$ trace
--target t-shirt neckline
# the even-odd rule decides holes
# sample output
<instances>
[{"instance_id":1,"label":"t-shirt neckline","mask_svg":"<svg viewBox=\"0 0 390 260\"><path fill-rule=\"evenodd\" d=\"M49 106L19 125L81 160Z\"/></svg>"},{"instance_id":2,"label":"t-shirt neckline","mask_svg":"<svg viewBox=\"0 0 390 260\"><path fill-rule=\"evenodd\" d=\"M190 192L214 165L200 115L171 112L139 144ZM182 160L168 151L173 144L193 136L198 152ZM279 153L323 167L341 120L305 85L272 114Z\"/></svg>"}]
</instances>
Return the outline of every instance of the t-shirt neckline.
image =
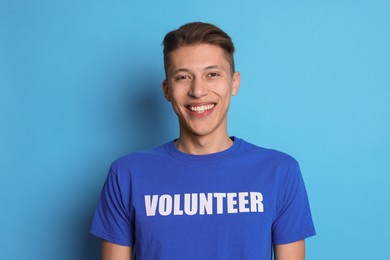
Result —
<instances>
[{"instance_id":1,"label":"t-shirt neckline","mask_svg":"<svg viewBox=\"0 0 390 260\"><path fill-rule=\"evenodd\" d=\"M233 144L227 149L216 153L201 155L197 155L189 154L182 152L176 148L175 143L176 139L173 140L169 142L165 145L166 149L170 155L176 158L184 161L197 162L203 162L213 161L225 158L230 156L236 152L241 144L242 140L236 137L232 136L231 139L233 140Z\"/></svg>"}]
</instances>

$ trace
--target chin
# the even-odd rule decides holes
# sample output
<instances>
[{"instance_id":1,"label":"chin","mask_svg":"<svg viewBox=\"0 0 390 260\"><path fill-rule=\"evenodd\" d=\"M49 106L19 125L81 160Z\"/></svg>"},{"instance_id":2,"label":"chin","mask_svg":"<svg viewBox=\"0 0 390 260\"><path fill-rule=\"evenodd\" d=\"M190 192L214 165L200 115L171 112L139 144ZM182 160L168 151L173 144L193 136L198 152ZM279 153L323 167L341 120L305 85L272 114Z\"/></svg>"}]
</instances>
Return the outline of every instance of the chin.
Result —
<instances>
[{"instance_id":1,"label":"chin","mask_svg":"<svg viewBox=\"0 0 390 260\"><path fill-rule=\"evenodd\" d=\"M210 135L217 129L211 127L209 128L196 128L186 129L188 130L187 132L192 135L195 136L202 137Z\"/></svg>"}]
</instances>

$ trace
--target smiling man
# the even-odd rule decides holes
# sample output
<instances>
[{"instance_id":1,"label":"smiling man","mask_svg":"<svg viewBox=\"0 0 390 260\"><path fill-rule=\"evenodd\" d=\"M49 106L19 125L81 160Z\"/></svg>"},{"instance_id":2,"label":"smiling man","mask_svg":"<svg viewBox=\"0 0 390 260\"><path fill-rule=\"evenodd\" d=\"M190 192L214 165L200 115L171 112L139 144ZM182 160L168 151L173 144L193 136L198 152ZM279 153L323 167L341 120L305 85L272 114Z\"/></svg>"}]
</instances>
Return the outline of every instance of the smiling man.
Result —
<instances>
[{"instance_id":1,"label":"smiling man","mask_svg":"<svg viewBox=\"0 0 390 260\"><path fill-rule=\"evenodd\" d=\"M112 164L97 207L90 232L103 239L101 257L105 260L130 259L135 247L136 259L272 259L273 252L276 260L303 260L305 254L304 239L315 234L306 192L298 164L292 157L280 152L255 146L237 137L229 136L227 129L227 116L231 97L237 94L240 86L240 73L235 71L233 54L234 47L230 37L215 25L197 22L187 24L167 34L164 39L164 61L166 78L162 84L165 97L171 104L179 120L180 136L174 140L151 150L133 153L118 159Z\"/></svg>"}]
</instances>

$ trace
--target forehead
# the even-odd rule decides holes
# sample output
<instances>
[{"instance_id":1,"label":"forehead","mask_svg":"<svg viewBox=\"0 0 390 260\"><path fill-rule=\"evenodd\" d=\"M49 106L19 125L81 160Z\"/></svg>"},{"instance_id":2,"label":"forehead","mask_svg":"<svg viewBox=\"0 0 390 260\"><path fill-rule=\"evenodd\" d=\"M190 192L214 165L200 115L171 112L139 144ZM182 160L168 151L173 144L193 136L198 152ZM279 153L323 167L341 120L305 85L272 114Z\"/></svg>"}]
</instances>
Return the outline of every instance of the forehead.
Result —
<instances>
[{"instance_id":1,"label":"forehead","mask_svg":"<svg viewBox=\"0 0 390 260\"><path fill-rule=\"evenodd\" d=\"M203 68L216 65L224 68L228 70L230 66L225 51L221 47L213 45L207 44L200 44L196 45L192 45L180 47L170 53L170 62L169 71L175 70L182 67L188 69Z\"/></svg>"}]
</instances>

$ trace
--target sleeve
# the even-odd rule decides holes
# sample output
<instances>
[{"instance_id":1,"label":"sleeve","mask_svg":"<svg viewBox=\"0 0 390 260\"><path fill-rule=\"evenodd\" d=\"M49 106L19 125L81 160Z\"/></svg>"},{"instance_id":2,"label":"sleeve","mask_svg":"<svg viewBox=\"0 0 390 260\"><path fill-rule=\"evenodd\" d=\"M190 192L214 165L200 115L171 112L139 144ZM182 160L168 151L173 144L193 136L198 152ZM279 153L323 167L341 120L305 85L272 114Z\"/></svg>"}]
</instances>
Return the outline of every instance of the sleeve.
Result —
<instances>
[{"instance_id":1,"label":"sleeve","mask_svg":"<svg viewBox=\"0 0 390 260\"><path fill-rule=\"evenodd\" d=\"M120 179L111 167L102 190L95 212L91 226L90 231L92 234L103 239L113 243L125 246L131 246L135 243L134 232L134 222L131 216L131 209L130 186L129 180L124 179Z\"/></svg>"},{"instance_id":2,"label":"sleeve","mask_svg":"<svg viewBox=\"0 0 390 260\"><path fill-rule=\"evenodd\" d=\"M275 244L285 244L299 241L316 234L311 214L307 193L298 163L295 161L290 164L286 171L286 175L283 175L282 187L279 194L276 216L273 223L272 230L272 242Z\"/></svg>"}]
</instances>

